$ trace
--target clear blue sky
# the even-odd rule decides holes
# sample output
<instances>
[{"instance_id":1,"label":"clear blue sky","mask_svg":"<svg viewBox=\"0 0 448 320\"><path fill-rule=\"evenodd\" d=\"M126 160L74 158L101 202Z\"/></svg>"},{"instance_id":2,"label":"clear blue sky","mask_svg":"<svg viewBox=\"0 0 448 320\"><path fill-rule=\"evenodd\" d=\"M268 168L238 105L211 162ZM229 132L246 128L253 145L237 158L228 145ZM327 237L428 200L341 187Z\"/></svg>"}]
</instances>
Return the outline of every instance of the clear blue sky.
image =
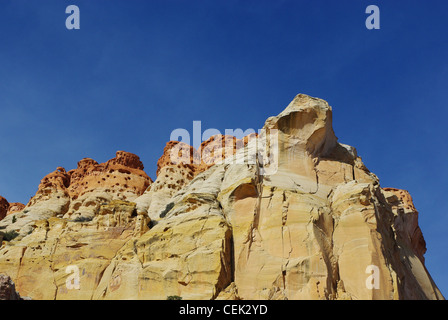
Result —
<instances>
[{"instance_id":1,"label":"clear blue sky","mask_svg":"<svg viewBox=\"0 0 448 320\"><path fill-rule=\"evenodd\" d=\"M447 165L448 37L447 18L448 4L446 0L417 1L351 0L276 1L268 0L191 0L187 1L115 0L0 0L0 194L12 202L27 202L34 194L41 178L59 166L72 169L81 158L90 157L103 162L113 157L118 149L139 154L150 177L155 178L156 163L174 128L191 129L193 120L201 120L203 128L260 128L268 117L280 113L298 92L326 99L333 106L334 128L340 142L355 146L368 168L378 175L383 187L395 187L409 190L420 213L420 224L427 242L427 266L443 293L448 296L447 253L448 237ZM378 5L381 11L381 29L369 31L365 27L365 10L368 4ZM65 29L65 8L71 4L79 5L81 13L81 30Z\"/></svg>"}]
</instances>

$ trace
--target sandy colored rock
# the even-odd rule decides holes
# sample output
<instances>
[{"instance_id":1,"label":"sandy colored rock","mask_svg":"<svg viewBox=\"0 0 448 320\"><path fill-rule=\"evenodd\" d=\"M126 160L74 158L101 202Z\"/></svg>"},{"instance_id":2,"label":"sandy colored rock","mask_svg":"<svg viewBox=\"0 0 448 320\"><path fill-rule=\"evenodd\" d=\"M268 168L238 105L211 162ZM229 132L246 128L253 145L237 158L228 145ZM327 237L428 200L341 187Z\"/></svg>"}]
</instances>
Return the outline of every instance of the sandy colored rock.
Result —
<instances>
[{"instance_id":1,"label":"sandy colored rock","mask_svg":"<svg viewBox=\"0 0 448 320\"><path fill-rule=\"evenodd\" d=\"M151 186L139 197L135 200L138 214L147 214L151 220L159 220L161 212L165 209L171 198L176 192L180 190L191 181L194 177L205 169L200 163L200 158L196 150L192 147L184 143L170 140L167 144L162 155L159 159L157 165L157 178Z\"/></svg>"},{"instance_id":2,"label":"sandy colored rock","mask_svg":"<svg viewBox=\"0 0 448 320\"><path fill-rule=\"evenodd\" d=\"M391 188L382 188L378 177L367 169L355 148L339 142L332 128L332 109L326 101L300 94L277 116L268 118L260 135L250 135L240 140L230 136L213 136L202 144L199 151L181 142L168 142L157 164L157 178L152 184L137 156L120 151L115 158L101 165L91 159L81 159L76 169L67 172L61 167L43 179L35 196L22 211L15 213L16 223L8 215L0 223L2 229L21 233L16 239L3 242L0 252L0 269L9 275L20 292L34 299L165 299L169 296L179 296L185 299L305 299L340 300L445 299L424 266L425 242L418 224L418 213L408 192ZM80 289L69 289L66 283L75 270L79 271Z\"/></svg>"},{"instance_id":3,"label":"sandy colored rock","mask_svg":"<svg viewBox=\"0 0 448 320\"><path fill-rule=\"evenodd\" d=\"M157 162L157 178L148 190L141 196L134 201L137 203L137 211L141 213L147 213L150 218L155 221L160 219L160 215L171 202L171 198L194 178L214 165L221 164L226 158L234 156L237 151L245 147L252 139L256 139L257 134L255 133L247 136L242 139L238 139L232 136L219 135L215 135L203 142L198 150L191 146L182 142L174 141L167 142L162 155Z\"/></svg>"},{"instance_id":4,"label":"sandy colored rock","mask_svg":"<svg viewBox=\"0 0 448 320\"><path fill-rule=\"evenodd\" d=\"M105 271L102 281L95 292L94 299L101 299L159 299L164 300L169 296L179 296L185 299L213 299L226 287L231 283L231 231L223 216L216 214L207 214L202 211L192 212L181 219L167 219L162 221L136 241L130 242L123 248Z\"/></svg>"},{"instance_id":5,"label":"sandy colored rock","mask_svg":"<svg viewBox=\"0 0 448 320\"><path fill-rule=\"evenodd\" d=\"M5 243L0 251L2 271L18 280L17 289L22 294L38 300L67 299L91 299L93 294L101 279L103 273L117 253L127 242L135 236L141 236L141 232L134 232L141 222L135 212L135 203L123 201L113 201L109 204L101 207L100 212L92 221L72 221L54 217L44 220L36 221L32 232L17 243ZM80 289L72 289L67 286L67 279L73 272L73 267L78 270L80 285Z\"/></svg>"}]
</instances>

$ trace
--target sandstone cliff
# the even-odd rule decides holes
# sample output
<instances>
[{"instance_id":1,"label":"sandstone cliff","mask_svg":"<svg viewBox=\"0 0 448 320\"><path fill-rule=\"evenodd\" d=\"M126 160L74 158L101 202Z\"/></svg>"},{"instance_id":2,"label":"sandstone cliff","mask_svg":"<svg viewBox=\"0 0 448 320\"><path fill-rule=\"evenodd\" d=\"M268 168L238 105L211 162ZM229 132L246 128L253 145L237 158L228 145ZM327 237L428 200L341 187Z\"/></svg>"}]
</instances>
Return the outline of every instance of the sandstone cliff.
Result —
<instances>
[{"instance_id":1,"label":"sandstone cliff","mask_svg":"<svg viewBox=\"0 0 448 320\"><path fill-rule=\"evenodd\" d=\"M332 129L332 109L325 101L300 94L277 116L267 119L263 133L239 140L228 136L214 136L202 144L200 150L179 142L169 142L157 165L157 178L153 183L143 170L143 166L136 155L120 151L115 158L101 165L91 159L82 159L75 170L67 171L61 167L42 180L37 192L24 209L0 221L0 234L16 232L16 237L3 242L0 252L0 272L8 274L14 281L19 292L34 299L164 299L168 296L180 296L184 299L444 299L424 265L425 242L418 224L418 214L407 191L381 187L378 178L365 167L355 148L339 143ZM270 132L276 132L276 161L272 163L259 156L259 151L272 155L275 149L264 143ZM79 276L79 287L73 288L66 284L72 274ZM215 162L217 155L223 160Z\"/></svg>"}]
</instances>

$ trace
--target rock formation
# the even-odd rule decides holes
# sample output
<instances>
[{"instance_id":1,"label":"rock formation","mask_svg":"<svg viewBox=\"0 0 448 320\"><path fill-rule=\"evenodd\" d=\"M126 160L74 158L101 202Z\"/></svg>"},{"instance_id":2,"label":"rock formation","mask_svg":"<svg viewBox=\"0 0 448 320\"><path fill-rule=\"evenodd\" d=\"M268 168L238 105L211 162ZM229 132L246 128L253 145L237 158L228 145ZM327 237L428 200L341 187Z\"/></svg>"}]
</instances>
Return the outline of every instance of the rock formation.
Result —
<instances>
[{"instance_id":1,"label":"rock formation","mask_svg":"<svg viewBox=\"0 0 448 320\"><path fill-rule=\"evenodd\" d=\"M25 207L25 205L21 203L17 203L18 202L14 203L10 203L9 208L7 214L8 215L14 214L14 213L22 211Z\"/></svg>"},{"instance_id":2,"label":"rock formation","mask_svg":"<svg viewBox=\"0 0 448 320\"><path fill-rule=\"evenodd\" d=\"M0 196L0 220L2 220L7 215L9 208L10 205L8 201L4 198Z\"/></svg>"},{"instance_id":3,"label":"rock formation","mask_svg":"<svg viewBox=\"0 0 448 320\"><path fill-rule=\"evenodd\" d=\"M4 241L0 251L0 269L15 281L19 292L34 299L165 299L169 296L179 296L189 299L444 299L424 265L425 242L418 224L418 214L408 192L401 190L381 187L378 178L365 167L355 148L339 143L332 129L332 110L326 101L300 94L277 116L268 118L260 135L251 135L240 140L230 136L214 136L202 144L199 150L181 142L169 141L157 165L157 178L152 184L137 156L119 151L116 157L101 165L91 159L81 159L76 169L67 172L61 167L43 179L36 194L22 211L15 213L16 221L7 216L0 222L1 232L18 232L16 238ZM80 286L75 288L69 284L78 276Z\"/></svg>"},{"instance_id":4,"label":"rock formation","mask_svg":"<svg viewBox=\"0 0 448 320\"><path fill-rule=\"evenodd\" d=\"M21 203L10 203L4 198L0 196L0 220L9 215L22 211L25 207L26 206Z\"/></svg>"},{"instance_id":5,"label":"rock formation","mask_svg":"<svg viewBox=\"0 0 448 320\"><path fill-rule=\"evenodd\" d=\"M10 277L2 274L0 274L0 301L3 300L22 300L20 296L16 291L14 282L12 281Z\"/></svg>"}]
</instances>

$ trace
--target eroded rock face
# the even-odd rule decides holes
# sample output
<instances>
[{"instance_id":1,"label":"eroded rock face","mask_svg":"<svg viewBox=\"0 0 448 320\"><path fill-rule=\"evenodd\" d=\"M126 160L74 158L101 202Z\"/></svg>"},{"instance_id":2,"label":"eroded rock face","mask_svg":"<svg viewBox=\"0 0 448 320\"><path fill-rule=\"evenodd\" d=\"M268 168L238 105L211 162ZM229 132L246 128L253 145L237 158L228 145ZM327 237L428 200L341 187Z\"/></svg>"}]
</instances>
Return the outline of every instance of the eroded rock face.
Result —
<instances>
[{"instance_id":1,"label":"eroded rock face","mask_svg":"<svg viewBox=\"0 0 448 320\"><path fill-rule=\"evenodd\" d=\"M100 164L91 159L84 159L79 162L77 168L68 172L70 179L70 184L67 191L71 199L70 205L65 215L66 219L73 216L82 216L93 217L102 203L107 203L112 200L123 200L132 201L142 194L150 185L152 181L143 170L143 165L138 156L122 151L118 151L116 157L104 163Z\"/></svg>"},{"instance_id":2,"label":"eroded rock face","mask_svg":"<svg viewBox=\"0 0 448 320\"><path fill-rule=\"evenodd\" d=\"M21 299L20 295L16 292L14 283L9 276L2 274L0 274L0 300L21 300Z\"/></svg>"},{"instance_id":3,"label":"eroded rock face","mask_svg":"<svg viewBox=\"0 0 448 320\"><path fill-rule=\"evenodd\" d=\"M62 167L43 179L36 195L13 223L6 217L0 224L11 231L21 224L25 230L17 239L4 243L0 250L0 270L5 270L15 282L20 292L35 299L164 299L168 296L180 296L186 299L444 299L424 265L425 242L418 224L418 214L408 192L401 190L381 187L379 179L365 167L355 148L338 142L332 127L332 110L326 101L299 94L283 112L267 120L260 136L252 135L240 140L229 136L213 136L202 144L199 151L181 142L169 142L157 164L157 179L153 184L143 171L143 166L137 156L122 152L117 153L117 157L103 164L87 159L80 161L77 169L66 172ZM263 144L270 131L277 131L278 147L274 163L265 160L259 153L275 154L275 147ZM67 266L79 269L81 289L70 289L66 284L69 274ZM215 161L218 157L230 161Z\"/></svg>"},{"instance_id":4,"label":"eroded rock face","mask_svg":"<svg viewBox=\"0 0 448 320\"><path fill-rule=\"evenodd\" d=\"M101 206L115 200L132 201L142 194L151 185L152 181L143 170L143 165L138 156L124 151L117 151L116 157L104 163L99 164L95 160L86 158L80 161L77 168L68 172L60 166L53 172L44 177L41 181L35 196L30 201L23 210L14 214L14 221L12 215L8 216L0 223L0 227L4 227L6 231L14 231L19 233L19 240L31 233L35 227L35 221L57 217L71 220L80 219L93 219L97 214Z\"/></svg>"},{"instance_id":5,"label":"eroded rock face","mask_svg":"<svg viewBox=\"0 0 448 320\"><path fill-rule=\"evenodd\" d=\"M245 147L251 139L256 138L257 134L250 134L242 139L238 139L234 137L222 135L216 135L203 142L198 150L191 146L182 142L175 141L171 141L166 144L163 154L159 159L157 163L157 178L151 186L142 196L135 200L138 212L147 212L150 218L155 221L160 219L160 216L170 202L172 197L189 183L196 176L218 163L222 163L227 157L232 157L239 150Z\"/></svg>"},{"instance_id":6,"label":"eroded rock face","mask_svg":"<svg viewBox=\"0 0 448 320\"><path fill-rule=\"evenodd\" d=\"M7 215L9 208L10 205L8 201L4 198L0 196L0 220L2 220Z\"/></svg>"},{"instance_id":7,"label":"eroded rock face","mask_svg":"<svg viewBox=\"0 0 448 320\"><path fill-rule=\"evenodd\" d=\"M15 202L16 203L10 203L10 205L7 214L8 215L14 214L14 213L22 211L25 207L25 205L24 204Z\"/></svg>"},{"instance_id":8,"label":"eroded rock face","mask_svg":"<svg viewBox=\"0 0 448 320\"><path fill-rule=\"evenodd\" d=\"M402 241L406 242L407 246L409 246L420 260L424 264L424 255L426 252L426 244L421 230L418 224L418 212L414 206L412 198L408 191L392 188L384 188L383 190L387 201L390 205L394 216L394 229L400 234Z\"/></svg>"}]
</instances>

